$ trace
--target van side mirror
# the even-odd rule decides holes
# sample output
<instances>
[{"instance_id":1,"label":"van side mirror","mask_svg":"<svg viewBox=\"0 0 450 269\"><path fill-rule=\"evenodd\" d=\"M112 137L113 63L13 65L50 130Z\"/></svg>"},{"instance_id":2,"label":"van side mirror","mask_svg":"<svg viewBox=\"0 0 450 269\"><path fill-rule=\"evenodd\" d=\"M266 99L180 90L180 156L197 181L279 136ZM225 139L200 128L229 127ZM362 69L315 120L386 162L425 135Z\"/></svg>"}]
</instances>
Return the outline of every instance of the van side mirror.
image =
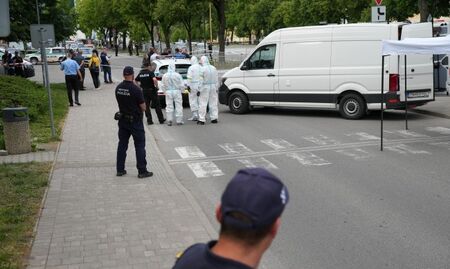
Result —
<instances>
[{"instance_id":1,"label":"van side mirror","mask_svg":"<svg viewBox=\"0 0 450 269\"><path fill-rule=\"evenodd\" d=\"M244 70L249 70L249 62L247 61L245 61L242 65L240 69L241 70L246 71Z\"/></svg>"}]
</instances>

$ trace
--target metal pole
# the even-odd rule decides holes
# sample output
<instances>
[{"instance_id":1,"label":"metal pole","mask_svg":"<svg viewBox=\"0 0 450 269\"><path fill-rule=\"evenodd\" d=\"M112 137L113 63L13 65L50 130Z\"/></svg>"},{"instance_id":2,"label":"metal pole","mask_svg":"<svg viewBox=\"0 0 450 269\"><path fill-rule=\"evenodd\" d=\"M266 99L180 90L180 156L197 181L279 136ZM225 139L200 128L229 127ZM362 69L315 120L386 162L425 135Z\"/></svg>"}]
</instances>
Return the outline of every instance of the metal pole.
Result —
<instances>
[{"instance_id":1,"label":"metal pole","mask_svg":"<svg viewBox=\"0 0 450 269\"><path fill-rule=\"evenodd\" d=\"M41 54L43 59L44 77L44 83L47 90L49 103L49 111L50 115L51 131L52 137L56 137L56 133L55 131L53 114L52 101L52 97L50 85L49 80L48 66L44 39L43 34L44 29L42 28L39 29L40 34Z\"/></svg>"},{"instance_id":2,"label":"metal pole","mask_svg":"<svg viewBox=\"0 0 450 269\"><path fill-rule=\"evenodd\" d=\"M405 87L405 129L408 130L408 104L407 83L407 55L404 55L404 60L405 84L404 89Z\"/></svg>"},{"instance_id":3,"label":"metal pole","mask_svg":"<svg viewBox=\"0 0 450 269\"><path fill-rule=\"evenodd\" d=\"M39 25L40 23L40 16L39 7L38 0L36 0L36 5L37 19Z\"/></svg>"},{"instance_id":4,"label":"metal pole","mask_svg":"<svg viewBox=\"0 0 450 269\"><path fill-rule=\"evenodd\" d=\"M381 85L381 103L380 101L381 109L381 123L380 146L380 151L383 151L383 137L384 129L383 131L384 125L384 120L383 116L384 108L384 73L385 59L386 55L384 55L382 56L382 60Z\"/></svg>"}]
</instances>

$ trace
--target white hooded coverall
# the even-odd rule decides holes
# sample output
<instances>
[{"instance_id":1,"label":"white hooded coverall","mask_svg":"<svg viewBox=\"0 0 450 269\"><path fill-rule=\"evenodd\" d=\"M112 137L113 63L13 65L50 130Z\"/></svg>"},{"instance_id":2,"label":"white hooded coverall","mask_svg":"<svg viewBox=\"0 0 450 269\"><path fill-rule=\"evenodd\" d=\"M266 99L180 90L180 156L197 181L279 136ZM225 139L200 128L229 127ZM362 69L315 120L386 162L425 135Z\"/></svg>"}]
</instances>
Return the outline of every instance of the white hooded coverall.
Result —
<instances>
[{"instance_id":1,"label":"white hooded coverall","mask_svg":"<svg viewBox=\"0 0 450 269\"><path fill-rule=\"evenodd\" d=\"M187 75L188 86L190 87L189 99L190 109L192 113L192 120L198 120L199 116L198 112L199 108L199 98L197 94L201 85L201 78L200 74L201 70L201 66L199 65L198 60L196 56L192 56L191 59L191 66L188 68Z\"/></svg>"},{"instance_id":2,"label":"white hooded coverall","mask_svg":"<svg viewBox=\"0 0 450 269\"><path fill-rule=\"evenodd\" d=\"M168 72L162 76L162 81L163 91L165 92L166 108L166 116L169 123L173 121L174 104L175 102L175 115L177 123L183 123L183 117L182 96L182 92L185 88L182 76L175 71L175 63L170 63L168 68Z\"/></svg>"},{"instance_id":3,"label":"white hooded coverall","mask_svg":"<svg viewBox=\"0 0 450 269\"><path fill-rule=\"evenodd\" d=\"M215 67L210 64L208 57L202 56L200 60L201 67L201 78L202 84L200 90L201 93L199 99L199 121L205 122L206 118L206 114L207 106L209 106L209 112L211 120L218 120L218 91L217 93L218 85L218 73Z\"/></svg>"}]
</instances>

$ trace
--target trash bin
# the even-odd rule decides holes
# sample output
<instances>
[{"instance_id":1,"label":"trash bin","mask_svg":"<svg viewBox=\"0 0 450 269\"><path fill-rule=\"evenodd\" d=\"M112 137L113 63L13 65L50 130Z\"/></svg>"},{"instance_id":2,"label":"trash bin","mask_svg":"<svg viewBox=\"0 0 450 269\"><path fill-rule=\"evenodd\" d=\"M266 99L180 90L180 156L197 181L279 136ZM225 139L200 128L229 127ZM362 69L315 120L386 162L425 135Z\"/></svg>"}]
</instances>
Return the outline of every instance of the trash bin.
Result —
<instances>
[{"instance_id":1,"label":"trash bin","mask_svg":"<svg viewBox=\"0 0 450 269\"><path fill-rule=\"evenodd\" d=\"M3 118L3 123L5 146L8 154L19 154L31 152L31 147L30 134L28 112L28 108L24 107L17 107L13 108L5 108L2 110Z\"/></svg>"}]
</instances>

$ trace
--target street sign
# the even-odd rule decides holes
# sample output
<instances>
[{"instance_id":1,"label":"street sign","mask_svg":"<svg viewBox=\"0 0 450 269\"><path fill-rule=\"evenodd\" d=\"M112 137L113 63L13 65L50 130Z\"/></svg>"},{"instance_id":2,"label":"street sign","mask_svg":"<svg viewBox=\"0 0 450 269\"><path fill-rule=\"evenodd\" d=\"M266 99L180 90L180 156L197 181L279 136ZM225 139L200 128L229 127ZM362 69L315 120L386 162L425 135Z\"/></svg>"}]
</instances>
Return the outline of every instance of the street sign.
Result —
<instances>
[{"instance_id":1,"label":"street sign","mask_svg":"<svg viewBox=\"0 0 450 269\"><path fill-rule=\"evenodd\" d=\"M30 24L30 29L32 45L35 48L40 48L41 46L42 41L45 47L51 47L55 46L55 41L54 26L51 24L32 24L31 26Z\"/></svg>"},{"instance_id":2,"label":"street sign","mask_svg":"<svg viewBox=\"0 0 450 269\"><path fill-rule=\"evenodd\" d=\"M9 4L9 0L0 0L0 37L5 37L9 36L10 32L10 23Z\"/></svg>"},{"instance_id":3,"label":"street sign","mask_svg":"<svg viewBox=\"0 0 450 269\"><path fill-rule=\"evenodd\" d=\"M372 22L385 22L386 20L386 6L376 6L372 7Z\"/></svg>"},{"instance_id":4,"label":"street sign","mask_svg":"<svg viewBox=\"0 0 450 269\"><path fill-rule=\"evenodd\" d=\"M381 5L383 0L375 0L377 6L380 6Z\"/></svg>"}]
</instances>

